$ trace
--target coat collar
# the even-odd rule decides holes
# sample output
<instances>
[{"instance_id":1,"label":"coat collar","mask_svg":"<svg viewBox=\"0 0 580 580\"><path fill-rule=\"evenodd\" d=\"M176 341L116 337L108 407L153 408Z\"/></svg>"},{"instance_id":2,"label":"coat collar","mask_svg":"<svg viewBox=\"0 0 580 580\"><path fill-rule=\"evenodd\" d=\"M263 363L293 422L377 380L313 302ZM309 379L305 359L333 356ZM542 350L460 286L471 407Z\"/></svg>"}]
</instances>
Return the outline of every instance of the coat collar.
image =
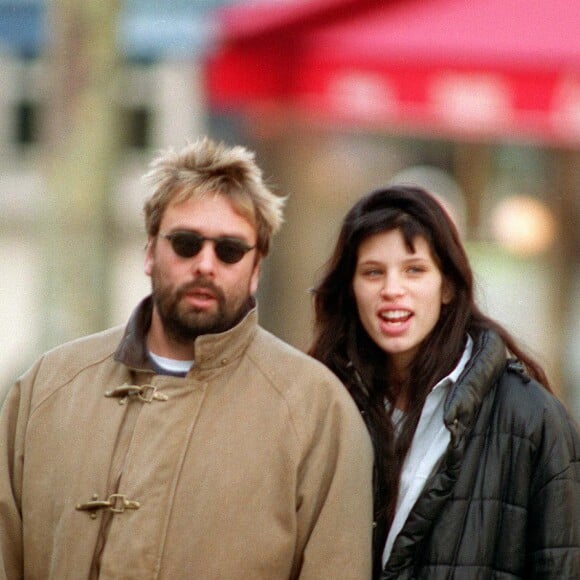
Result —
<instances>
[{"instance_id":1,"label":"coat collar","mask_svg":"<svg viewBox=\"0 0 580 580\"><path fill-rule=\"evenodd\" d=\"M195 368L209 369L223 366L242 355L253 337L257 329L257 306L253 298L251 307L243 319L234 327L222 333L202 335L196 338L194 343L195 359ZM152 297L148 295L134 310L125 329L123 336L115 352L114 359L132 369L153 372L146 349L146 338L151 322L153 304Z\"/></svg>"}]
</instances>

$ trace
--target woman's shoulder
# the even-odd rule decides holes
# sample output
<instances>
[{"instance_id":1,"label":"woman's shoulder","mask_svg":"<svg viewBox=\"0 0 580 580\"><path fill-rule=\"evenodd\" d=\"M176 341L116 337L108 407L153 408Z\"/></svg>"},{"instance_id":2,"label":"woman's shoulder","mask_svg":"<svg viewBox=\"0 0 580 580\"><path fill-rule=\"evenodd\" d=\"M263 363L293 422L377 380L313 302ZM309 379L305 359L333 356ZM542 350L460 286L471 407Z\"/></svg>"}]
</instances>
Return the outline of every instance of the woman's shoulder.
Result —
<instances>
[{"instance_id":1,"label":"woman's shoulder","mask_svg":"<svg viewBox=\"0 0 580 580\"><path fill-rule=\"evenodd\" d=\"M559 439L567 443L577 457L580 451L580 443L578 425L562 401L542 385L527 374L521 362L514 360L509 360L499 378L497 385L495 408L495 419L502 431L508 431L514 435L532 439L536 446L549 446Z\"/></svg>"},{"instance_id":2,"label":"woman's shoulder","mask_svg":"<svg viewBox=\"0 0 580 580\"><path fill-rule=\"evenodd\" d=\"M536 414L546 411L551 412L559 412L565 409L562 401L543 385L528 374L523 363L515 359L508 359L498 379L498 395L503 405L511 405L519 408L524 412Z\"/></svg>"}]
</instances>

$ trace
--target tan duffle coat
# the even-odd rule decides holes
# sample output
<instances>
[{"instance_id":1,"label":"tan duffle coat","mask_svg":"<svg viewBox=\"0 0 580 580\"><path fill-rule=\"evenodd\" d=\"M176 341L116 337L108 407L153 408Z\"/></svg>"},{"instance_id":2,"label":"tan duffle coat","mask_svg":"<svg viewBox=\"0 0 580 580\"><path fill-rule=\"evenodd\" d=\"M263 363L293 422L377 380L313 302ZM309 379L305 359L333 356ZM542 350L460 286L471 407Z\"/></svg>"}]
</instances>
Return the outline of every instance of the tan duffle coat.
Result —
<instances>
[{"instance_id":1,"label":"tan duffle coat","mask_svg":"<svg viewBox=\"0 0 580 580\"><path fill-rule=\"evenodd\" d=\"M259 327L255 309L238 325L225 333L200 337L195 342L195 365L185 378L157 375L149 369L144 352L144 338L151 304L146 300L136 311L126 329L117 328L64 345L43 356L12 388L4 404L0 425L0 578L38 580L86 579L268 579L356 580L370 578L372 521L372 449L366 429L347 391L327 369Z\"/></svg>"}]
</instances>

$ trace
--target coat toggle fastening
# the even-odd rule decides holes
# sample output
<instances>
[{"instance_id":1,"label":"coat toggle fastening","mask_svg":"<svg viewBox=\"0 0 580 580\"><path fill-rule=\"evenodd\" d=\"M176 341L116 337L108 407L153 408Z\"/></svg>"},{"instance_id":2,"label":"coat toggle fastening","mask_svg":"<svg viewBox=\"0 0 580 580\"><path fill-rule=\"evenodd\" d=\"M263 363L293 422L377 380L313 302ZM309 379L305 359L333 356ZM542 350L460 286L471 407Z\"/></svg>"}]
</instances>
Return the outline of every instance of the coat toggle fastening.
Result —
<instances>
[{"instance_id":1,"label":"coat toggle fastening","mask_svg":"<svg viewBox=\"0 0 580 580\"><path fill-rule=\"evenodd\" d=\"M98 494L94 494L91 501L81 504L77 504L74 509L81 511L89 511L91 519L96 519L98 510L107 509L114 513L122 513L128 509L138 510L141 504L137 501L128 500L126 495L115 493L117 494L112 494L105 500L98 500Z\"/></svg>"},{"instance_id":2,"label":"coat toggle fastening","mask_svg":"<svg viewBox=\"0 0 580 580\"><path fill-rule=\"evenodd\" d=\"M105 397L120 397L119 404L125 405L130 397L136 397L143 402L150 403L153 401L167 401L168 399L167 395L158 392L156 387L148 384L140 386L125 384L121 386L105 392Z\"/></svg>"}]
</instances>

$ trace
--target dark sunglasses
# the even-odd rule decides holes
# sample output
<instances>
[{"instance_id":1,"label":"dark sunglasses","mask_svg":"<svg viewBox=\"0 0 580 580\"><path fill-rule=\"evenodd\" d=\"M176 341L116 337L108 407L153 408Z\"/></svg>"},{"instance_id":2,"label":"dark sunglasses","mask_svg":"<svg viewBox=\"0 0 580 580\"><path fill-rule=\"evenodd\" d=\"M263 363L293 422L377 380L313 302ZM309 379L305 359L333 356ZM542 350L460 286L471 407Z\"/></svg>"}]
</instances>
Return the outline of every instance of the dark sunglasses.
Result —
<instances>
[{"instance_id":1,"label":"dark sunglasses","mask_svg":"<svg viewBox=\"0 0 580 580\"><path fill-rule=\"evenodd\" d=\"M191 258L198 254L201 250L205 241L212 241L214 244L214 250L219 260L227 264L233 264L239 262L246 254L257 246L249 246L241 240L236 238L222 237L206 237L194 232L184 231L180 231L169 234L160 234L160 236L170 241L173 251L179 256L185 258Z\"/></svg>"}]
</instances>

